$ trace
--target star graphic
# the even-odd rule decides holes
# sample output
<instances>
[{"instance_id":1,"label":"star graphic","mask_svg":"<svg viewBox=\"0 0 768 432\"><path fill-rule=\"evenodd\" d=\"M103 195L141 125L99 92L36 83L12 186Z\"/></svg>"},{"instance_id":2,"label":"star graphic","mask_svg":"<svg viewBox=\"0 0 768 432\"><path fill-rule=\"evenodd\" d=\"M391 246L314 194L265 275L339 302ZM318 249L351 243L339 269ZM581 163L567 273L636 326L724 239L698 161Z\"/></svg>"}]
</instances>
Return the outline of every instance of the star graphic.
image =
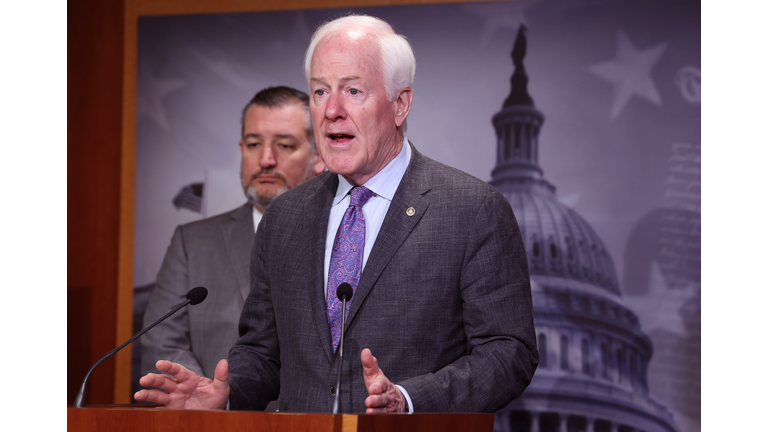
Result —
<instances>
[{"instance_id":1,"label":"star graphic","mask_svg":"<svg viewBox=\"0 0 768 432\"><path fill-rule=\"evenodd\" d=\"M650 276L648 282L648 290L645 294L631 295L625 295L624 299L625 303L639 318L642 330L647 333L651 332L656 329L667 331L675 334L680 337L685 337L688 333L682 316L681 309L686 302L696 295L696 291L701 289L694 284L681 288L669 289L661 272L658 262L653 260L650 267Z\"/></svg>"},{"instance_id":2,"label":"star graphic","mask_svg":"<svg viewBox=\"0 0 768 432\"><path fill-rule=\"evenodd\" d=\"M169 126L163 101L167 95L184 86L184 80L178 79L158 79L152 72L149 64L145 61L141 65L137 82L139 90L137 97L137 120L143 117L145 117L153 121L165 131L169 131Z\"/></svg>"},{"instance_id":3,"label":"star graphic","mask_svg":"<svg viewBox=\"0 0 768 432\"><path fill-rule=\"evenodd\" d=\"M308 24L304 11L297 11L293 13L293 28L290 32L290 37L285 39L273 37L269 42L270 48L276 51L279 51L295 49L303 53L310 41L314 28Z\"/></svg>"},{"instance_id":4,"label":"star graphic","mask_svg":"<svg viewBox=\"0 0 768 432\"><path fill-rule=\"evenodd\" d=\"M212 72L228 85L232 85L245 92L249 93L267 83L274 82L275 78L264 73L252 64L231 56L227 57L223 54L223 50L204 50L196 48L189 48L190 53L206 68ZM304 13L299 11L294 13L294 21L293 30L289 39L282 39L278 37L272 38L268 43L269 48L274 51L284 51L297 50L303 52L311 37Z\"/></svg>"},{"instance_id":5,"label":"star graphic","mask_svg":"<svg viewBox=\"0 0 768 432\"><path fill-rule=\"evenodd\" d=\"M521 24L526 24L526 19L523 12L532 5L536 1L527 2L518 1L514 2L483 3L469 4L463 4L459 7L469 14L477 16L481 18L483 22L483 29L478 47L483 48L489 42L498 30L505 29L510 29L516 31Z\"/></svg>"},{"instance_id":6,"label":"star graphic","mask_svg":"<svg viewBox=\"0 0 768 432\"><path fill-rule=\"evenodd\" d=\"M657 105L661 105L661 97L652 80L650 73L668 46L666 42L645 50L637 50L625 34L620 29L617 33L617 49L615 59L589 67L591 72L613 84L613 102L611 110L611 119L615 118L634 95L644 98Z\"/></svg>"},{"instance_id":7,"label":"star graphic","mask_svg":"<svg viewBox=\"0 0 768 432\"><path fill-rule=\"evenodd\" d=\"M259 71L249 67L237 59L229 58L225 59L219 58L214 58L213 55L218 55L221 53L213 52L205 52L196 48L189 48L190 54L195 58L206 68L215 74L222 82L235 87L249 94L253 89L258 87L258 83L269 82L268 77Z\"/></svg>"}]
</instances>

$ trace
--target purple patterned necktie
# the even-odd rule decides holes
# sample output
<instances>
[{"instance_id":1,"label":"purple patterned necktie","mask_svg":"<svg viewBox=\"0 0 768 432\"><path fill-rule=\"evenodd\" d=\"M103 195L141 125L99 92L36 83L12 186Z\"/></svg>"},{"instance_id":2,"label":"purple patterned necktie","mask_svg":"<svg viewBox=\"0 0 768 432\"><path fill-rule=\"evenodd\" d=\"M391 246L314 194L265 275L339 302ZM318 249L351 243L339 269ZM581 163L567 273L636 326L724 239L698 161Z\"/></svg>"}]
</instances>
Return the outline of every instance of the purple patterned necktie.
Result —
<instances>
[{"instance_id":1,"label":"purple patterned necktie","mask_svg":"<svg viewBox=\"0 0 768 432\"><path fill-rule=\"evenodd\" d=\"M344 215L336 235L331 255L327 288L326 299L329 326L334 353L339 342L341 327L341 303L338 299L336 293L338 286L344 282L349 283L355 292L361 274L365 241L365 218L361 208L374 193L363 186L356 186L351 191L350 205ZM346 311L348 313L351 301L347 300Z\"/></svg>"}]
</instances>

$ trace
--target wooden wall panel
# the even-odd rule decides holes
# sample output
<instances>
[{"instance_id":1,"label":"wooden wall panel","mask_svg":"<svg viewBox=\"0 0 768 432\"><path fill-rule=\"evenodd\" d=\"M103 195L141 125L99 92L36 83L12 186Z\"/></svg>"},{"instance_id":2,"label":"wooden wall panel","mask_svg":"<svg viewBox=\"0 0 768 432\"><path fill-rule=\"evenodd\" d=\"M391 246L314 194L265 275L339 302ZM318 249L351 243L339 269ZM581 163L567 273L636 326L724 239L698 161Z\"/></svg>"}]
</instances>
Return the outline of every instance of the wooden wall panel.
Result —
<instances>
[{"instance_id":1,"label":"wooden wall panel","mask_svg":"<svg viewBox=\"0 0 768 432\"><path fill-rule=\"evenodd\" d=\"M67 331L68 341L67 364L67 403L71 404L88 368L104 354L115 347L118 270L118 225L119 219L123 67L123 5L121 1L69 0L67 6L67 41L68 45L67 80L67 200ZM91 379L87 401L91 403L107 403L113 400L114 362L101 365Z\"/></svg>"}]
</instances>

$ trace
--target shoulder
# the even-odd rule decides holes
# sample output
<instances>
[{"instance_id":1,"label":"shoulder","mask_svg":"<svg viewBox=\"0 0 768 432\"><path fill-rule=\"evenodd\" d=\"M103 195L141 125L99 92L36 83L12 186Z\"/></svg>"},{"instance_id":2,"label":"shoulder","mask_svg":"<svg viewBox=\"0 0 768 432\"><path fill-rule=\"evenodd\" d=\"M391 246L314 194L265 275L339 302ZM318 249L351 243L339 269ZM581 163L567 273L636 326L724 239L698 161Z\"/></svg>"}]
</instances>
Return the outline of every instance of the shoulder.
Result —
<instances>
[{"instance_id":1,"label":"shoulder","mask_svg":"<svg viewBox=\"0 0 768 432\"><path fill-rule=\"evenodd\" d=\"M338 184L338 180L337 176L329 171L325 172L305 182L300 184L277 197L271 202L264 216L272 214L273 216L278 213L293 212L305 205L308 200L323 199L334 195Z\"/></svg>"},{"instance_id":2,"label":"shoulder","mask_svg":"<svg viewBox=\"0 0 768 432\"><path fill-rule=\"evenodd\" d=\"M431 190L452 199L468 199L472 201L482 200L491 195L503 198L494 187L482 180L463 171L434 160L414 150L411 166L409 168L413 175L408 180L412 182L415 180Z\"/></svg>"},{"instance_id":3,"label":"shoulder","mask_svg":"<svg viewBox=\"0 0 768 432\"><path fill-rule=\"evenodd\" d=\"M229 211L220 214L196 221L190 222L179 226L177 230L187 235L204 232L209 232L213 230L217 230L222 226L238 221L250 222L248 218L252 218L252 206L248 203Z\"/></svg>"}]
</instances>

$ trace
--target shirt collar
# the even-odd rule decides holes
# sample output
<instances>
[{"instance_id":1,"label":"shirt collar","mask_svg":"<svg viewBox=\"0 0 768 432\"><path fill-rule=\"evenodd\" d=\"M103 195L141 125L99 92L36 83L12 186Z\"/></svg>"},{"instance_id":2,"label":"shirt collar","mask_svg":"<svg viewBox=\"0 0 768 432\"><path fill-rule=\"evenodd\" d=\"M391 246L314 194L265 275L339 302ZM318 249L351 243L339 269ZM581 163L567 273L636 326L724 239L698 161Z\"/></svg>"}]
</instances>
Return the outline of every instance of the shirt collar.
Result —
<instances>
[{"instance_id":1,"label":"shirt collar","mask_svg":"<svg viewBox=\"0 0 768 432\"><path fill-rule=\"evenodd\" d=\"M365 183L364 186L373 192L375 196L379 196L391 201L408 166L411 156L411 151L410 144L405 136L401 150L395 158L387 164L384 168ZM346 196L353 187L343 176L337 174L339 182L332 206L339 204Z\"/></svg>"}]
</instances>

